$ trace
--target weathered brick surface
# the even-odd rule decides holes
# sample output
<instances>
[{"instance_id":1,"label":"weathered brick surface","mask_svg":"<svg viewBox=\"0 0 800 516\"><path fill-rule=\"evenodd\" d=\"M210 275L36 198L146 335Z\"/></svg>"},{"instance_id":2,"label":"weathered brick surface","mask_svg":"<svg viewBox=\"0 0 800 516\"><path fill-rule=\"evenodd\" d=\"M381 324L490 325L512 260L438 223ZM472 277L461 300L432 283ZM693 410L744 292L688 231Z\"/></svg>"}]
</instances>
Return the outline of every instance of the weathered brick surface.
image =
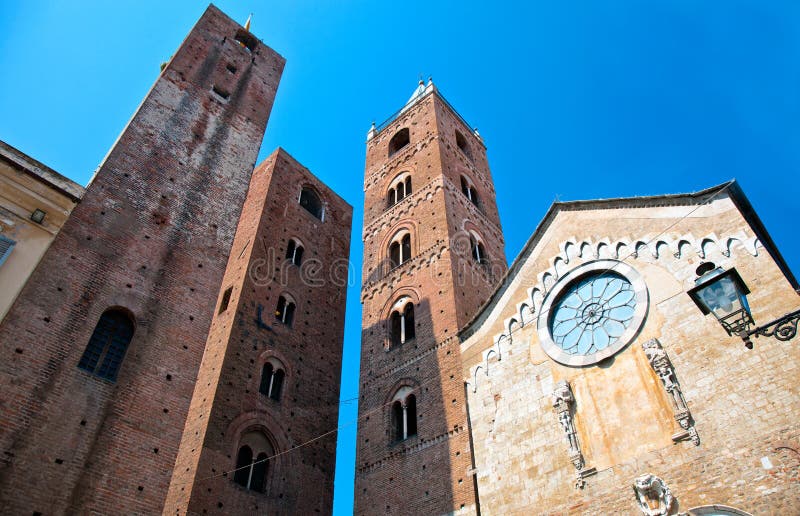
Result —
<instances>
[{"instance_id":1,"label":"weathered brick surface","mask_svg":"<svg viewBox=\"0 0 800 516\"><path fill-rule=\"evenodd\" d=\"M756 514L800 514L800 439L798 378L800 351L796 345L767 338L755 339L755 349L747 350L738 338L729 338L711 315L704 318L687 294L699 263L707 260L725 268L736 267L752 291L750 299L756 321L762 324L798 307L798 295L725 191L712 202L698 207L699 200L635 200L558 210L522 254L521 268L512 275L462 344L463 376L469 380L468 396L482 514L638 514L631 486L637 476L648 473L661 477L671 489L681 512L700 505L719 504L731 506ZM569 368L553 361L541 350L537 327L543 284L581 264L600 258L620 258L640 272L648 286L650 306L643 328L631 344L603 364ZM685 442L672 443L671 436L680 430L663 385L651 367L640 345L656 337L668 354L700 435L700 446ZM571 383L575 398L575 425L587 466L599 470L582 490L574 489L575 469L568 459L566 439L552 407L553 385L564 378ZM532 304L537 311L497 349L496 336L508 333L507 320L518 315L521 302Z\"/></svg>"},{"instance_id":2,"label":"weathered brick surface","mask_svg":"<svg viewBox=\"0 0 800 516\"><path fill-rule=\"evenodd\" d=\"M163 514L306 514L331 513L340 381L352 208L283 150L279 149L255 169L219 295L233 286L229 307L213 319ZM251 492L232 482L240 434L253 429L265 431L279 456L270 458L265 493ZM269 357L277 357L287 368L281 400L275 401L258 392L262 366ZM302 188L309 185L319 192L325 205L323 221L318 220L297 203ZM273 314L280 295L289 293L298 304L291 328L277 321ZM304 258L299 268L285 259L287 244L292 237L304 245Z\"/></svg>"},{"instance_id":3,"label":"weathered brick surface","mask_svg":"<svg viewBox=\"0 0 800 516\"><path fill-rule=\"evenodd\" d=\"M208 9L167 66L98 171L83 197L43 258L0 327L0 445L4 451L0 473L0 495L5 513L45 513L151 514L162 509L213 312L241 208L285 60L258 42L251 53L233 40L240 27L213 6ZM126 307L136 319L136 330L115 384L82 372L76 366L97 321L107 307ZM226 100L211 91L213 86L230 97Z\"/></svg>"},{"instance_id":4,"label":"weathered brick surface","mask_svg":"<svg viewBox=\"0 0 800 516\"><path fill-rule=\"evenodd\" d=\"M501 233L484 146L437 93L430 93L368 142L365 179L363 322L360 395L355 492L355 513L437 514L474 508L473 478L467 474L471 466L463 383L456 333L486 299L506 267ZM393 442L389 402L401 386L411 386L417 399L418 434L402 442ZM401 296L409 296L415 303L416 339L390 349L388 320L392 306ZM397 268L388 270L388 247L393 236L402 228L411 232L412 259ZM394 177L410 171L414 193L387 209L387 191ZM470 257L467 230L478 232L492 261L491 267L476 265ZM410 128L410 145L388 158L389 138L404 127ZM461 192L460 179L463 173L472 179L482 201L479 210ZM472 160L456 147L455 135L456 128L468 139Z\"/></svg>"}]
</instances>

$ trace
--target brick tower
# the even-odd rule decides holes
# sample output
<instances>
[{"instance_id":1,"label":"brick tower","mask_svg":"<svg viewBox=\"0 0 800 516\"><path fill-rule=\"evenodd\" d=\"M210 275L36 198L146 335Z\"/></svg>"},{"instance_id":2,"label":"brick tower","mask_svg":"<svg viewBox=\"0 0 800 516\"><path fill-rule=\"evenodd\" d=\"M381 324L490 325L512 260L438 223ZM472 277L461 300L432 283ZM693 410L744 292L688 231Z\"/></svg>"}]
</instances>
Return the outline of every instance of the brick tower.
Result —
<instances>
[{"instance_id":1,"label":"brick tower","mask_svg":"<svg viewBox=\"0 0 800 516\"><path fill-rule=\"evenodd\" d=\"M256 168L230 255L174 470L164 514L331 514L332 500L338 409L352 208L284 151L279 149Z\"/></svg>"},{"instance_id":2,"label":"brick tower","mask_svg":"<svg viewBox=\"0 0 800 516\"><path fill-rule=\"evenodd\" d=\"M365 180L363 303L361 374L355 493L355 513L439 514L474 508L476 494L470 474L471 456L457 332L475 315L507 268L504 255L504 241L495 202L495 195L483 142L432 85L421 83L406 105L379 129L373 126L368 135Z\"/></svg>"},{"instance_id":3,"label":"brick tower","mask_svg":"<svg viewBox=\"0 0 800 516\"><path fill-rule=\"evenodd\" d=\"M41 261L0 326L0 442L0 498L5 512L16 514L153 514L162 510L231 245L285 60L211 5L172 58L101 165L83 197Z\"/></svg>"}]
</instances>

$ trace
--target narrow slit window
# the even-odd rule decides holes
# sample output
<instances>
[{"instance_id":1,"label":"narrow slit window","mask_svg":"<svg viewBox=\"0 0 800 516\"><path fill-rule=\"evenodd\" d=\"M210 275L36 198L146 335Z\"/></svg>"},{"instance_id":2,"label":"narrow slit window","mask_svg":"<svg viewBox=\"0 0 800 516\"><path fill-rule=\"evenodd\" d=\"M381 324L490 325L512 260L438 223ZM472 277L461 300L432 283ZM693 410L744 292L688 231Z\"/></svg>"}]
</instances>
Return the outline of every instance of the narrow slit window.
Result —
<instances>
[{"instance_id":1,"label":"narrow slit window","mask_svg":"<svg viewBox=\"0 0 800 516\"><path fill-rule=\"evenodd\" d=\"M224 293L221 300L219 309L218 314L220 314L226 311L228 307L230 300L232 292L233 286L227 288Z\"/></svg>"},{"instance_id":2,"label":"narrow slit window","mask_svg":"<svg viewBox=\"0 0 800 516\"><path fill-rule=\"evenodd\" d=\"M226 101L230 99L230 93L226 90L216 85L212 85L212 90L217 96Z\"/></svg>"}]
</instances>

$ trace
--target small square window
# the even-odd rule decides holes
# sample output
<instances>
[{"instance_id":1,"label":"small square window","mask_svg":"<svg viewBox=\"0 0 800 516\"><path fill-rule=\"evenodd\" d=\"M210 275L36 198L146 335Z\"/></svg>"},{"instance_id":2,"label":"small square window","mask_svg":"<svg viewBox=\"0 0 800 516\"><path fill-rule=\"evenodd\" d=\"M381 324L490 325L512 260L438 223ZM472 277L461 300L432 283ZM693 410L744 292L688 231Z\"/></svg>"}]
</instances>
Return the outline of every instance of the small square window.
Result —
<instances>
[{"instance_id":1,"label":"small square window","mask_svg":"<svg viewBox=\"0 0 800 516\"><path fill-rule=\"evenodd\" d=\"M42 210L37 208L31 214L30 219L35 222L41 225L47 213Z\"/></svg>"}]
</instances>

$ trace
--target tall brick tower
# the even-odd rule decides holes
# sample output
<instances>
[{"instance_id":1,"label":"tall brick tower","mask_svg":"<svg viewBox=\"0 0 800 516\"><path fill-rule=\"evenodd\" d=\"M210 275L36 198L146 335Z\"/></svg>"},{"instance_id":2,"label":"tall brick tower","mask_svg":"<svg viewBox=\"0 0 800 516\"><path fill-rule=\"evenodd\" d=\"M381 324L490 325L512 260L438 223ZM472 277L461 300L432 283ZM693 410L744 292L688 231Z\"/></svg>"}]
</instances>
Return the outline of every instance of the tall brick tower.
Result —
<instances>
[{"instance_id":1,"label":"tall brick tower","mask_svg":"<svg viewBox=\"0 0 800 516\"><path fill-rule=\"evenodd\" d=\"M285 60L211 5L172 58L102 164L81 201L63 227L0 326L0 461L0 496L4 512L15 514L153 514L162 510L234 234Z\"/></svg>"},{"instance_id":2,"label":"tall brick tower","mask_svg":"<svg viewBox=\"0 0 800 516\"><path fill-rule=\"evenodd\" d=\"M164 514L331 514L338 410L352 208L284 151L279 149L255 169L229 259L174 470Z\"/></svg>"},{"instance_id":3,"label":"tall brick tower","mask_svg":"<svg viewBox=\"0 0 800 516\"><path fill-rule=\"evenodd\" d=\"M475 315L507 268L504 255L504 241L495 202L495 195L483 142L431 83L421 83L408 102L392 119L368 133L365 179L363 302L361 374L355 494L355 513L439 514L474 508L476 494L471 473L471 456L457 331Z\"/></svg>"}]
</instances>

